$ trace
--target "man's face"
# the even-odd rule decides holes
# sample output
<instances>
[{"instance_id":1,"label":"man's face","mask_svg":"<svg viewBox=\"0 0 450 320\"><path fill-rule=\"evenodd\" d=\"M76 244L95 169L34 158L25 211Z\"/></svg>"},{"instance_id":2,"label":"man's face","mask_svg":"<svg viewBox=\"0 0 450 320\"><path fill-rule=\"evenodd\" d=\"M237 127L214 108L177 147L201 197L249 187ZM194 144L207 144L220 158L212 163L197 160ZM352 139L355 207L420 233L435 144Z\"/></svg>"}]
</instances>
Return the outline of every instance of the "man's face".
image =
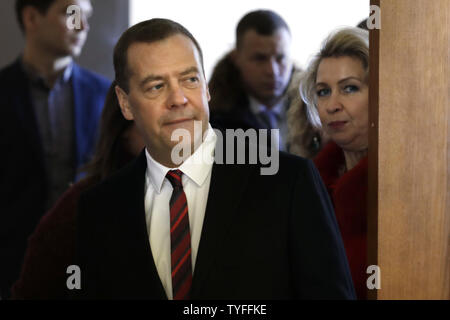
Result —
<instances>
[{"instance_id":1,"label":"man's face","mask_svg":"<svg viewBox=\"0 0 450 320\"><path fill-rule=\"evenodd\" d=\"M194 140L194 121L201 121L202 127L202 137L208 126L209 115L208 102L210 98L203 72L198 51L192 41L183 35L177 34L163 40L151 43L135 43L129 47L127 56L129 75L129 93L127 94L120 88L116 86L116 91L125 119L134 120L145 141L149 153L159 162L167 166L171 166L173 162L170 157L173 147L179 142L170 140L175 129L183 128L189 132L191 139L191 150L193 150Z\"/></svg>"},{"instance_id":2,"label":"man's face","mask_svg":"<svg viewBox=\"0 0 450 320\"><path fill-rule=\"evenodd\" d=\"M37 45L47 52L57 57L72 56L76 57L80 54L86 40L89 29L88 19L92 14L92 8L90 0L55 0L49 8L47 12L43 15L36 10L34 23L31 28L32 30L27 30L27 34L31 34ZM67 21L70 17L67 13L67 8L71 5L75 5L79 6L81 10L80 23L80 29L69 29L67 25Z\"/></svg>"},{"instance_id":3,"label":"man's face","mask_svg":"<svg viewBox=\"0 0 450 320\"><path fill-rule=\"evenodd\" d=\"M290 55L290 49L291 37L289 33L286 29L282 28L275 31L271 36L260 35L254 30L249 30L244 33L240 46L236 49L236 53L234 61L240 71L242 79L248 93L269 107L278 102L283 95L289 82L292 70L292 63Z\"/></svg>"}]
</instances>

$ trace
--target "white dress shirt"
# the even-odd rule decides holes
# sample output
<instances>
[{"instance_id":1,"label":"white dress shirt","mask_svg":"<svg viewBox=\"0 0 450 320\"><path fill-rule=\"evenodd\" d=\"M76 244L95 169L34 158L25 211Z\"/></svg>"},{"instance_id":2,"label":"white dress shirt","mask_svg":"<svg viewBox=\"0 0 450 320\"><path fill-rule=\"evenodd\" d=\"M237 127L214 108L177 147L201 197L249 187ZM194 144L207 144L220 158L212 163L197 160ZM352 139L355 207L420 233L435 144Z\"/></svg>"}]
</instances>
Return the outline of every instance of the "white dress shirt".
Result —
<instances>
[{"instance_id":1,"label":"white dress shirt","mask_svg":"<svg viewBox=\"0 0 450 320\"><path fill-rule=\"evenodd\" d=\"M157 270L168 299L173 300L171 272L171 250L170 227L170 208L169 204L173 189L171 183L165 178L168 171L178 169L183 172L182 181L184 191L187 199L191 241L192 270L194 270L208 197L214 153L217 137L209 124L205 140L190 157L177 168L168 168L155 161L146 149L147 164L145 190L145 208L146 222L150 245Z\"/></svg>"}]
</instances>

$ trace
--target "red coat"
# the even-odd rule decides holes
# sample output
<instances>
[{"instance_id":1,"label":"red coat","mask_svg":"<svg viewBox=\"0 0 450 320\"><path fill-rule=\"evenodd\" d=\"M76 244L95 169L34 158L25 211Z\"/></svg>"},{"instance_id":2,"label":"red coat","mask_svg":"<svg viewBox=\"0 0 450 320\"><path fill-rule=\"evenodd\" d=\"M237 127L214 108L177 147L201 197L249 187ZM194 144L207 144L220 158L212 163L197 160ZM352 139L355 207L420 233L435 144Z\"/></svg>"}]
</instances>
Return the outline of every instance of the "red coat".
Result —
<instances>
[{"instance_id":1,"label":"red coat","mask_svg":"<svg viewBox=\"0 0 450 320\"><path fill-rule=\"evenodd\" d=\"M63 299L67 298L68 290L66 286L67 279L70 275L66 273L67 267L75 263L76 210L78 200L80 193L87 189L91 184L84 181L80 181L63 194L52 209L42 218L33 234L28 238L28 247L25 256L20 278L14 285L12 289L12 299Z\"/></svg>"},{"instance_id":2,"label":"red coat","mask_svg":"<svg viewBox=\"0 0 450 320\"><path fill-rule=\"evenodd\" d=\"M314 160L332 200L346 251L358 299L366 299L367 295L366 281L368 276L366 273L367 263L367 200L368 178L368 160L367 156L360 160L358 164L353 168L340 177L338 173L340 168L346 163L342 149L333 142L331 142L324 147Z\"/></svg>"}]
</instances>

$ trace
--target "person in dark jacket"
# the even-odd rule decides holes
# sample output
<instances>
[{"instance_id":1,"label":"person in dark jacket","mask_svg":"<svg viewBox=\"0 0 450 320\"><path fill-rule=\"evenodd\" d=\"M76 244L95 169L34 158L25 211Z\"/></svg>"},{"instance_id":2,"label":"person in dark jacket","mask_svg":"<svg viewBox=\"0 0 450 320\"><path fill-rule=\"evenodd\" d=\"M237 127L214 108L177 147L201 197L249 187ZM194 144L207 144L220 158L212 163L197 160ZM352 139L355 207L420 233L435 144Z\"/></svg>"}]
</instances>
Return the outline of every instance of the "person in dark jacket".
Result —
<instances>
[{"instance_id":1,"label":"person in dark jacket","mask_svg":"<svg viewBox=\"0 0 450 320\"><path fill-rule=\"evenodd\" d=\"M118 104L113 83L107 95L100 124L99 139L93 158L83 169L86 175L82 180L76 183L66 191L51 210L45 214L29 239L20 277L12 288L12 299L67 299L70 295L66 283L68 276L67 267L75 263L76 214L78 199L81 193L114 173L138 155L144 146L143 140L137 131L133 121L128 121L123 117Z\"/></svg>"},{"instance_id":2,"label":"person in dark jacket","mask_svg":"<svg viewBox=\"0 0 450 320\"><path fill-rule=\"evenodd\" d=\"M353 299L354 291L343 246L329 197L312 162L280 151L278 171L266 175L262 173L263 162L239 161L245 151L253 152L249 145L238 146L236 155L228 146L229 140L219 141L220 134L209 125L208 90L204 73L202 50L194 36L180 24L166 19L151 19L132 26L121 36L114 50L114 62L117 85L116 90L122 113L126 119L134 121L147 146L136 160L81 195L78 202L77 239L77 264L82 272L80 290L74 290L75 297L85 299ZM226 164L215 157L226 148ZM179 142L183 147L180 154Z\"/></svg>"},{"instance_id":3,"label":"person in dark jacket","mask_svg":"<svg viewBox=\"0 0 450 320\"><path fill-rule=\"evenodd\" d=\"M321 135L307 121L301 121L302 130L301 146L290 150L289 139L289 131L287 121L287 113L291 106L295 104L303 105L298 92L298 81L303 71L294 66L290 53L291 35L288 25L281 16L271 10L258 10L246 14L237 25L236 34L236 47L219 61L215 67L209 82L209 87L211 95L210 107L211 111L211 123L223 128L238 129L279 129L279 149L285 151L292 151L301 156L311 158L321 149ZM303 117L306 120L306 112Z\"/></svg>"},{"instance_id":4,"label":"person in dark jacket","mask_svg":"<svg viewBox=\"0 0 450 320\"><path fill-rule=\"evenodd\" d=\"M0 143L2 150L0 166L0 296L4 299L10 296L10 287L19 275L27 239L44 213L51 207L59 196L68 188L70 183L78 179L77 170L89 160L96 141L98 123L105 97L110 81L77 65L72 59L80 54L89 30L88 19L92 12L90 0L16 0L17 17L25 38L25 46L22 54L11 64L0 71L0 95L3 99L0 103ZM79 7L80 24L71 30L67 25L67 9L71 4Z\"/></svg>"}]
</instances>

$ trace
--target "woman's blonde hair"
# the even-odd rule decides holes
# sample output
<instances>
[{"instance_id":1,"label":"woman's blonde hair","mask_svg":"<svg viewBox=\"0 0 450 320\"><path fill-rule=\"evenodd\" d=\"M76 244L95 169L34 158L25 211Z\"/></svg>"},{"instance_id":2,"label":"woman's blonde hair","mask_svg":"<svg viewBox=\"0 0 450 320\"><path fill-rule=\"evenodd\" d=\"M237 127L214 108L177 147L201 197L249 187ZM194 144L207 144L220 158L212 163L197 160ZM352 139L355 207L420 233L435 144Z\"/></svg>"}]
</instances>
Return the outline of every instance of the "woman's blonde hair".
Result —
<instances>
[{"instance_id":1,"label":"woman's blonde hair","mask_svg":"<svg viewBox=\"0 0 450 320\"><path fill-rule=\"evenodd\" d=\"M332 32L324 41L318 54L314 56L300 82L300 95L306 106L306 112L309 120L314 127L321 128L321 124L317 108L316 80L317 74L317 70L323 58L349 56L359 59L362 62L367 78L369 70L369 35L368 31L354 27L346 27Z\"/></svg>"}]
</instances>

